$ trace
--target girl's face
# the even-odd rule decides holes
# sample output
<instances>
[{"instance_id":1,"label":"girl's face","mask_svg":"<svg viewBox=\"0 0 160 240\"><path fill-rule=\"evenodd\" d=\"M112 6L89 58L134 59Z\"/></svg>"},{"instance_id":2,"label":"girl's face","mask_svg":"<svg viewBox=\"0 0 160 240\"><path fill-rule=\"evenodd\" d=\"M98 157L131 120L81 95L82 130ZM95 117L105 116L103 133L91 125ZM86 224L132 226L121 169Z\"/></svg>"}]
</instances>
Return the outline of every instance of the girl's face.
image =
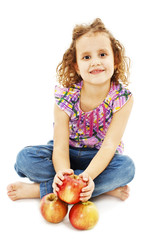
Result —
<instances>
[{"instance_id":1,"label":"girl's face","mask_svg":"<svg viewBox=\"0 0 160 240\"><path fill-rule=\"evenodd\" d=\"M75 68L78 74L81 75L82 79L87 82L94 85L106 83L106 81L111 80L111 78L114 72L114 57L113 52L110 41L106 33L97 33L91 34L87 33L81 37L76 41L76 57L77 63L75 64Z\"/></svg>"}]
</instances>

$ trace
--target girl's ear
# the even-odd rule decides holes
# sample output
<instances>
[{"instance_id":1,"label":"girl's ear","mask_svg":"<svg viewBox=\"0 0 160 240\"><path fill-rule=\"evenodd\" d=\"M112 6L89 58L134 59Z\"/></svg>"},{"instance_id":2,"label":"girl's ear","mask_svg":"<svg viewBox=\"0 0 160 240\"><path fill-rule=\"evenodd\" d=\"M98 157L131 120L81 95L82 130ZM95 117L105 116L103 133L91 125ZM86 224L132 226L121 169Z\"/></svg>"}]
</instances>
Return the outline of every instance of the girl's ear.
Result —
<instances>
[{"instance_id":1,"label":"girl's ear","mask_svg":"<svg viewBox=\"0 0 160 240\"><path fill-rule=\"evenodd\" d=\"M79 76L80 74L80 70L79 72L78 64L76 62L74 65L75 71L76 71Z\"/></svg>"}]
</instances>

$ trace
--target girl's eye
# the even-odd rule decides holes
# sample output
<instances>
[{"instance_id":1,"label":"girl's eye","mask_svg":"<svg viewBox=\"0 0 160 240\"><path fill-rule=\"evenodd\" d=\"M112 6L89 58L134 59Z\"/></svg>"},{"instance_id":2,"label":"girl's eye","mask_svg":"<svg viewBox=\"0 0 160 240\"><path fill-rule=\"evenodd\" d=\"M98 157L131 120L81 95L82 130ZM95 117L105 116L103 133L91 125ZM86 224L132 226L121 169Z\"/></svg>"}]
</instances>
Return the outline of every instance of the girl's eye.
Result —
<instances>
[{"instance_id":1,"label":"girl's eye","mask_svg":"<svg viewBox=\"0 0 160 240\"><path fill-rule=\"evenodd\" d=\"M102 57L104 57L108 54L104 53L101 53L100 56Z\"/></svg>"},{"instance_id":2,"label":"girl's eye","mask_svg":"<svg viewBox=\"0 0 160 240\"><path fill-rule=\"evenodd\" d=\"M90 59L90 56L85 56L82 58L86 60Z\"/></svg>"}]
</instances>

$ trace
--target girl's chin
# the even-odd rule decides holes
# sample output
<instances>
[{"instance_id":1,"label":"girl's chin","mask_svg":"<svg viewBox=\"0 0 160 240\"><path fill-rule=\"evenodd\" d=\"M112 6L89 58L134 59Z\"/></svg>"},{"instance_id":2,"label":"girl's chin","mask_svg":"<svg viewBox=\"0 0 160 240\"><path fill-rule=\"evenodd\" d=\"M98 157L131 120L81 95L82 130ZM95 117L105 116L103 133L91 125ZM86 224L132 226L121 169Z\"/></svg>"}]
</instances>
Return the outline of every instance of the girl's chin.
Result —
<instances>
[{"instance_id":1,"label":"girl's chin","mask_svg":"<svg viewBox=\"0 0 160 240\"><path fill-rule=\"evenodd\" d=\"M85 84L86 83L87 83L91 85L104 85L110 82L111 79L106 80L98 79L94 79L92 80L83 80Z\"/></svg>"}]
</instances>

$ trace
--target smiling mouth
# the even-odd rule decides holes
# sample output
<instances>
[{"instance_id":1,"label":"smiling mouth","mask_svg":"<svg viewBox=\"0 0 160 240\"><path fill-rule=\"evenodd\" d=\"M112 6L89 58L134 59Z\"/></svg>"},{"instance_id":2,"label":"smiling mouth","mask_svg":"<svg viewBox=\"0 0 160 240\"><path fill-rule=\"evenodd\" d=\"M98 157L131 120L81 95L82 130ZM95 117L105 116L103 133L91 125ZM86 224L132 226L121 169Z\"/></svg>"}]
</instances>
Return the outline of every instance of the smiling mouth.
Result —
<instances>
[{"instance_id":1,"label":"smiling mouth","mask_svg":"<svg viewBox=\"0 0 160 240\"><path fill-rule=\"evenodd\" d=\"M90 74L98 74L103 72L105 71L100 69L96 69L91 71L90 70Z\"/></svg>"}]
</instances>

